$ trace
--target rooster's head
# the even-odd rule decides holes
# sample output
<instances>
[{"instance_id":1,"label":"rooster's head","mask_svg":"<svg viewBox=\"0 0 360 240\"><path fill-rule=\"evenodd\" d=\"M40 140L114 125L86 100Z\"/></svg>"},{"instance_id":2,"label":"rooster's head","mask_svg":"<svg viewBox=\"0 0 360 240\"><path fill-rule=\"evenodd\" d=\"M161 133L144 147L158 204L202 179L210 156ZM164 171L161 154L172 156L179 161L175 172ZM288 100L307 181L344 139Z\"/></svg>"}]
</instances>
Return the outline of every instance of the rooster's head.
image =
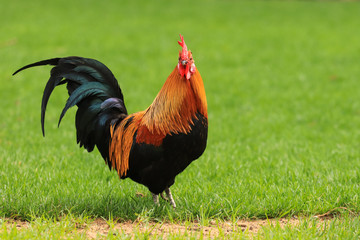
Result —
<instances>
[{"instance_id":1,"label":"rooster's head","mask_svg":"<svg viewBox=\"0 0 360 240\"><path fill-rule=\"evenodd\" d=\"M180 33L180 37L181 41L178 41L179 45L182 47L182 51L179 51L179 61L177 66L178 68L179 74L189 80L191 76L196 70L196 69L192 55L191 51L188 51L187 47L184 40L183 36Z\"/></svg>"}]
</instances>

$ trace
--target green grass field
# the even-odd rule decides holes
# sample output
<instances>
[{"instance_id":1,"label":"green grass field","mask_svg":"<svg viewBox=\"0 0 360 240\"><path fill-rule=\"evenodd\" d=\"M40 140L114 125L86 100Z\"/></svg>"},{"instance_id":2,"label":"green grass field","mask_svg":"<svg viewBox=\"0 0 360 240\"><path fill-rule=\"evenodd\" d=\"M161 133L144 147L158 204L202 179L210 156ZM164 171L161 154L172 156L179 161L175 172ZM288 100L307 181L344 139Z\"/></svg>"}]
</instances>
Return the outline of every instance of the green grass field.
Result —
<instances>
[{"instance_id":1,"label":"green grass field","mask_svg":"<svg viewBox=\"0 0 360 240\"><path fill-rule=\"evenodd\" d=\"M234 221L241 219L293 217L309 217L330 212L335 215L328 228L316 229L305 220L300 227L278 228L265 228L257 238L359 238L360 212L360 41L359 2L267 1L143 1L76 1L72 3L61 1L1 1L0 12L0 95L1 99L0 124L0 216L0 238L23 238L44 236L41 229L48 229L51 237L71 236L66 221L75 222L98 218L122 221L140 219L163 222L199 222L205 225L211 220ZM100 60L111 69L121 85L129 113L143 110L151 103L167 77L177 63L179 47L177 43L179 33L183 34L203 78L208 99L209 123L208 147L203 156L192 164L176 178L172 191L178 207L175 211L165 202L155 208L147 188L128 180L119 181L116 172L110 172L97 150L90 154L77 146L74 124L75 108L68 112L58 130L57 122L66 97L65 89L58 88L50 99L46 119L46 138L42 137L40 125L40 108L42 93L51 67L34 68L12 77L14 71L26 64L48 58L76 55ZM20 232L13 228L9 233L3 223L8 218L31 221L34 228ZM52 219L59 220L60 225L51 223ZM137 192L145 194L145 197L136 197Z\"/></svg>"}]
</instances>

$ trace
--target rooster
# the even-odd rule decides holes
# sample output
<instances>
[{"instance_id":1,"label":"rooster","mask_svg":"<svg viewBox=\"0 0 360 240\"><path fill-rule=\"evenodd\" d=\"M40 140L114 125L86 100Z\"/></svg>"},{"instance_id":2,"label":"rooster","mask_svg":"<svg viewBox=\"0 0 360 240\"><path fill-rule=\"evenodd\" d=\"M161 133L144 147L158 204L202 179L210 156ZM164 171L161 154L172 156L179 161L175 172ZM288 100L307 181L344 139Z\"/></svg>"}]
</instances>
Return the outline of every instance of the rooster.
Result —
<instances>
[{"instance_id":1,"label":"rooster","mask_svg":"<svg viewBox=\"0 0 360 240\"><path fill-rule=\"evenodd\" d=\"M78 57L55 58L41 61L27 65L16 71L13 75L27 68L45 65L53 65L50 76L43 93L41 109L41 120L42 132L45 137L44 123L46 107L50 96L55 87L65 83L69 96L60 116L58 126L69 108L78 105L75 120L78 144L91 152L96 146L109 168L116 170L121 179L129 178L147 187L151 193L155 204L159 206L159 195L166 200L175 208L176 205L170 190L175 181L175 177L180 173L193 161L199 158L206 148L208 127L207 102L203 82L200 74L195 66L191 51L187 49L183 36L180 35L179 45L183 48L179 52L179 59L175 68L168 77L160 91L152 103L146 110L129 115L125 106L124 99L120 86L111 71L102 63L93 59Z\"/></svg>"}]
</instances>

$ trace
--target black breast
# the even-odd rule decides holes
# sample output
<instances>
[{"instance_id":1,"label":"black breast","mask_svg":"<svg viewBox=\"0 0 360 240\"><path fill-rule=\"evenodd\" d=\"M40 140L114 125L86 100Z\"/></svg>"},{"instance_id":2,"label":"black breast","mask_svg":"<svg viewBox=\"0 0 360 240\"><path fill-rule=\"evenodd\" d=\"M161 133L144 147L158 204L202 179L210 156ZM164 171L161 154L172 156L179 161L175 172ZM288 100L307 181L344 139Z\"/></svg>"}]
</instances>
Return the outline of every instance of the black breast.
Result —
<instances>
[{"instance_id":1,"label":"black breast","mask_svg":"<svg viewBox=\"0 0 360 240\"><path fill-rule=\"evenodd\" d=\"M208 127L208 123L207 118L198 113L195 118L193 118L192 130L188 133L172 134L165 137L161 146L155 146L148 144L137 144L135 140L136 133L134 137L134 143L131 150L129 160L129 170L127 176L133 180L148 187L150 191L156 194L163 192L166 187L170 187L174 182L175 177L180 173L193 161L200 157L206 148Z\"/></svg>"}]
</instances>

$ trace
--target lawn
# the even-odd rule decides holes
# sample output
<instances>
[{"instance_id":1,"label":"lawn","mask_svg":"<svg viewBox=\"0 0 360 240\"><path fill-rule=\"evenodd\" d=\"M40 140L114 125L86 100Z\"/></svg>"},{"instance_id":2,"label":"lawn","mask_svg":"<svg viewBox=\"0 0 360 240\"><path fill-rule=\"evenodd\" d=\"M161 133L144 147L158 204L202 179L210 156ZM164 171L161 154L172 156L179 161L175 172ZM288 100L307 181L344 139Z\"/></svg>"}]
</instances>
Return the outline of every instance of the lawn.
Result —
<instances>
[{"instance_id":1,"label":"lawn","mask_svg":"<svg viewBox=\"0 0 360 240\"><path fill-rule=\"evenodd\" d=\"M240 219L253 219L309 217L330 212L335 218L332 227L322 229L319 236L328 236L339 231L336 224L343 219L349 237L359 237L360 189L360 66L360 42L359 3L338 1L161 1L78 1L70 3L63 1L7 1L1 0L0 66L0 94L2 106L0 113L0 219L21 219L38 225L53 226L47 221L59 220L60 227L68 221L72 222L103 218L109 221L132 221L140 219L158 222L199 222L206 226L211 220L235 222ZM57 122L66 98L66 89L59 87L50 100L45 122L46 138L41 135L40 112L42 92L49 75L50 67L35 68L11 77L14 71L26 64L48 58L74 55L99 59L111 69L121 85L129 113L143 110L151 103L167 77L177 63L179 47L177 43L179 33L183 34L203 78L207 94L209 117L209 136L207 149L202 157L193 163L177 178L172 190L178 208L174 210L162 200L160 207L155 207L147 189L129 180L120 180L115 172L110 172L97 151L89 153L77 147L74 123L75 108L68 112L58 130ZM262 239L286 232L289 236L315 236L306 221L297 229L269 228L259 234Z\"/></svg>"}]
</instances>

